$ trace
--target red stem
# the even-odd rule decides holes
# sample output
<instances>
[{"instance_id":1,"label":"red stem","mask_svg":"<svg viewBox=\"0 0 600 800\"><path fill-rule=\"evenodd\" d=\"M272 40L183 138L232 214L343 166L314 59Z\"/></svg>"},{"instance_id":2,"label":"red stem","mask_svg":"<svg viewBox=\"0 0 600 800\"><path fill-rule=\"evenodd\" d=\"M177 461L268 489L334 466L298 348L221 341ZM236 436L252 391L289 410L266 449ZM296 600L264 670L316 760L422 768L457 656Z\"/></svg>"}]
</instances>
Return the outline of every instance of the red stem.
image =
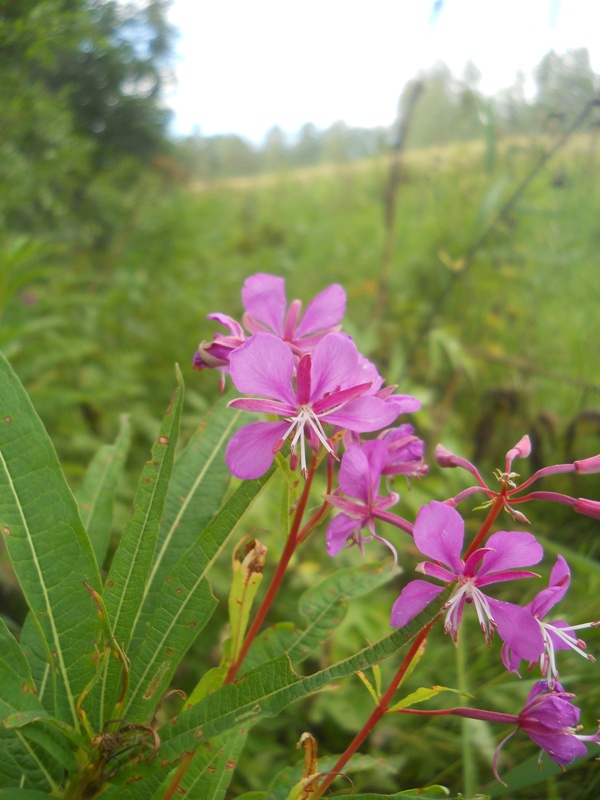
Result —
<instances>
[{"instance_id":1,"label":"red stem","mask_svg":"<svg viewBox=\"0 0 600 800\"><path fill-rule=\"evenodd\" d=\"M473 552L478 549L480 545L484 540L504 504L506 488L504 486L501 492L496 498L491 507L487 517L478 533L467 550L463 558L466 561Z\"/></svg>"},{"instance_id":2,"label":"red stem","mask_svg":"<svg viewBox=\"0 0 600 800\"><path fill-rule=\"evenodd\" d=\"M279 562L264 598L245 637L241 650L237 658L230 666L224 681L225 685L233 681L272 604L284 576L289 563L299 542L298 535L318 461L317 457L313 453L303 491L297 506L291 528Z\"/></svg>"},{"instance_id":3,"label":"red stem","mask_svg":"<svg viewBox=\"0 0 600 800\"><path fill-rule=\"evenodd\" d=\"M399 686L418 651L426 638L437 617L436 617L419 632L386 691L381 697L377 706L354 739L318 788L315 794L311 795L311 800L318 800L338 775L387 711L391 700Z\"/></svg>"}]
</instances>

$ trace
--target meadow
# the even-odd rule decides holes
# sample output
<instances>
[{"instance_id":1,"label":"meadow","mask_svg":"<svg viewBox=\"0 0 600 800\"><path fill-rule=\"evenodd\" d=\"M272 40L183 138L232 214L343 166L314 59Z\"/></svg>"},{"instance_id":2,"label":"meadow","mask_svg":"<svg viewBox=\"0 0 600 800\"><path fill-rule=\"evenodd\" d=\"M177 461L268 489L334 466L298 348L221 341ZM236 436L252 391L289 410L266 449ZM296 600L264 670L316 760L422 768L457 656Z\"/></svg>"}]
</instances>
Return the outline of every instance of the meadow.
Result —
<instances>
[{"instance_id":1,"label":"meadow","mask_svg":"<svg viewBox=\"0 0 600 800\"><path fill-rule=\"evenodd\" d=\"M216 375L192 371L192 357L200 339L210 339L216 326L204 316L213 311L241 317L240 287L247 276L260 272L284 276L288 295L306 301L331 283L341 283L349 294L344 328L392 384L423 401L413 419L431 465L437 442L475 461L486 474L503 467L505 453L526 432L534 442L531 460L518 464L524 476L542 465L567 462L600 453L600 215L600 128L577 134L542 167L533 169L549 142L543 138L509 140L491 150L478 142L404 154L392 185L388 158L197 185L176 185L159 174L148 176L107 201L102 231L111 231L105 246L44 245L25 236L4 238L3 310L0 343L47 428L72 487L76 490L97 447L116 438L121 414L130 415L134 444L120 488L114 523L115 539L128 513L131 494L175 384L174 365L180 363L186 386L181 439L188 440L219 396ZM576 763L563 774L548 764L538 773L536 749L530 744L525 765L503 774L514 779L509 793L492 779L489 766L495 733L483 722L391 717L381 723L349 775L361 791L396 791L430 782L449 786L454 796L468 785L491 797L592 799L600 792L600 774L592 759ZM323 758L342 750L368 712L370 697L356 678L314 695L299 713L295 706L259 724L240 761L229 796L265 789L275 772L297 762L298 716L319 742ZM572 619L584 621L595 618L600 581L598 522L560 507L550 515L530 518L549 550L571 556L579 574L568 595ZM420 665L417 686L440 684L477 692L478 703L522 696L518 680L487 660L475 623L463 633L453 663L438 648ZM401 583L396 578L374 598L350 600L346 618L327 644L326 657L333 661L382 636L381 622ZM331 569L318 533L306 546L270 619L300 621L299 596ZM404 514L412 518L422 503L456 493L469 484L457 473L433 468L427 479L407 487L397 479ZM226 617L221 607L177 674L175 683L188 691L219 656L204 643L217 641ZM600 694L595 666L567 653L563 671L577 684L587 729L599 714ZM274 559L283 546L277 530L262 530L277 500L260 498L246 523L249 530L260 529ZM549 479L545 488L600 500L600 480L595 475ZM6 615L19 621L23 611L8 565L2 561ZM230 555L214 565L210 583L224 605ZM354 549L340 553L341 566L355 566L361 558ZM600 654L597 632L587 636L590 652Z\"/></svg>"}]
</instances>

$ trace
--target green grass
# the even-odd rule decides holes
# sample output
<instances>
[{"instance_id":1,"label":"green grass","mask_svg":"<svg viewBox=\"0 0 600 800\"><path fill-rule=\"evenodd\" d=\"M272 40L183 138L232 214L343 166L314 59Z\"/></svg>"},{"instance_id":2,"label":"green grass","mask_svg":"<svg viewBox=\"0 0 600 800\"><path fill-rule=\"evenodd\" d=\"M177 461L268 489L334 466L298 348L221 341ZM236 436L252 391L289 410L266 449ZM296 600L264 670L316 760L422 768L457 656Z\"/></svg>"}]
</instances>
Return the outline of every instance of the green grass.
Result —
<instances>
[{"instance_id":1,"label":"green grass","mask_svg":"<svg viewBox=\"0 0 600 800\"><path fill-rule=\"evenodd\" d=\"M504 453L527 431L535 437L534 464L588 456L600 451L600 285L597 254L600 244L600 152L589 134L581 135L576 146L568 147L538 174L512 209L497 223L466 269L460 262L534 163L538 147L522 143L499 151L494 173L486 171L483 149L468 145L407 156L398 190L395 233L384 309L378 319L377 294L385 237L383 196L389 168L385 160L197 188L167 187L151 180L123 195L114 213L112 238L103 249L45 248L41 242L2 239L6 279L0 340L49 430L74 486L98 445L115 437L120 412L131 413L136 439L123 491L122 518L127 512L133 480L142 464L174 386L174 362L181 363L187 388L182 436L188 436L217 395L217 376L191 371L191 360L199 339L210 338L216 327L204 318L211 310L241 316L240 284L256 271L277 273L287 279L288 296L307 300L331 282L341 282L348 292L347 330L400 391L421 396L425 406L414 418L428 445L428 461L438 440L467 456L476 453L487 473L503 464ZM386 717L370 744L371 753L390 762L399 772L393 776L376 769L355 776L357 788L395 791L430 781L462 790L460 722L432 722ZM370 699L356 680L315 698L302 725L317 735L323 752L341 752L368 711ZM274 772L296 759L297 708L262 724L242 761L240 789L261 789ZM467 641L477 641L468 677L483 707L519 706L526 689L491 660L472 626ZM400 583L365 606L356 601L331 647L338 657L347 645L382 636ZM584 565L598 555L597 523L561 510L535 520L543 533L577 548ZM294 619L298 594L331 566L317 537L306 549L273 618ZM597 782L584 763L560 779L567 793L557 795L551 780L518 791L521 798L597 797ZM457 679L453 650L446 641L430 649L419 676L406 689L438 683L454 686ZM436 472L404 496L406 514L412 517L422 502L454 494L467 484L458 474ZM565 658L565 670L584 697L586 729L593 728L600 701L593 665ZM590 565L589 574L573 584L568 603L570 618L578 622L597 616L598 577ZM490 780L489 752L500 732L485 728L469 741L480 785ZM600 499L600 482L592 475L576 485L567 479L546 487ZM180 678L193 684L200 667L219 657L201 647ZM505 770L536 749L522 742L506 749ZM267 759L260 745L261 734L280 743ZM354 551L343 553L342 564L356 564L359 555ZM226 561L215 576L217 589L225 580ZM590 651L600 653L596 634L589 633ZM414 553L404 555L407 572L413 571ZM277 535L271 532L271 555L277 551Z\"/></svg>"}]
</instances>

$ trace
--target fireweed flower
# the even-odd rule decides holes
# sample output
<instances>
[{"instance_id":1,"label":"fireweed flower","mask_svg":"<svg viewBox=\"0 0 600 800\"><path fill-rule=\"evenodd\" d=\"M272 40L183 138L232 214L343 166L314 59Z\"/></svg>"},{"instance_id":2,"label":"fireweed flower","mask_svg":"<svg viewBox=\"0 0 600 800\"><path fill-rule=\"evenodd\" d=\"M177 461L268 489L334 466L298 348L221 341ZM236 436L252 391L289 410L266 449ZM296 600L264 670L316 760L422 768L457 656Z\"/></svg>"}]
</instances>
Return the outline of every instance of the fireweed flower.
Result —
<instances>
[{"instance_id":1,"label":"fireweed flower","mask_svg":"<svg viewBox=\"0 0 600 800\"><path fill-rule=\"evenodd\" d=\"M541 748L540 759L543 751L556 763L564 767L576 758L587 754L585 742L600 744L600 731L590 735L579 735L580 709L572 704L574 695L563 691L559 684L555 684L556 691L548 691L547 681L539 681L533 687L521 712L516 720L517 726L499 745L494 756L493 767L496 778L500 781L497 769L498 757L503 746L514 734L521 730Z\"/></svg>"},{"instance_id":2,"label":"fireweed flower","mask_svg":"<svg viewBox=\"0 0 600 800\"><path fill-rule=\"evenodd\" d=\"M265 332L272 333L284 340L297 355L308 352L329 333L339 331L346 304L346 295L344 289L338 284L331 285L316 296L308 305L301 316L302 302L296 299L287 307L284 278L260 273L247 279L242 289L242 300L246 312L243 317L243 324L250 333Z\"/></svg>"},{"instance_id":3,"label":"fireweed flower","mask_svg":"<svg viewBox=\"0 0 600 800\"><path fill-rule=\"evenodd\" d=\"M537 637L540 654L540 666L542 675L546 676L550 688L558 679L559 675L556 663L556 650L571 649L588 660L595 661L594 657L584 651L587 644L575 635L574 631L600 625L599 621L572 626L563 621L546 622L542 620L549 612L566 594L570 583L570 570L564 558L560 554L551 572L548 587L540 591L530 603L523 607L536 621L539 627ZM513 642L509 640L505 642L502 649L502 659L507 669L517 673L521 660L519 646L520 642L518 638Z\"/></svg>"},{"instance_id":4,"label":"fireweed flower","mask_svg":"<svg viewBox=\"0 0 600 800\"><path fill-rule=\"evenodd\" d=\"M446 611L445 630L456 642L465 604L474 605L481 628L489 645L495 628L504 641L508 636L522 641L522 651L527 650L530 658L536 659L540 649L528 647L527 642L532 632L539 636L537 622L518 606L488 597L481 589L487 585L528 577L539 577L534 573L516 568L537 564L543 556L543 549L530 533L498 531L490 536L485 547L474 551L465 561L461 557L464 535L464 523L459 513L446 504L434 501L419 510L413 529L415 544L422 553L437 562L422 562L416 567L417 571L448 584L456 581L456 589L442 609ZM422 580L414 580L404 588L392 608L391 626L403 627L443 591L444 587L438 587Z\"/></svg>"},{"instance_id":5,"label":"fireweed flower","mask_svg":"<svg viewBox=\"0 0 600 800\"><path fill-rule=\"evenodd\" d=\"M515 458L527 458L531 451L529 436L524 436L512 449L507 452L504 472L496 471L495 475L500 485L500 491L491 489L471 462L452 453L440 445L436 448L435 457L438 464L445 468L461 467L473 475L477 484L461 492L448 502L455 507L460 501L482 491L489 499L485 505L491 505L496 499L501 498L504 507L514 518L523 523L529 522L526 516L515 508L515 505L532 500L546 500L570 505L574 511L600 519L600 502L579 498L574 498L561 493L546 491L535 491L522 495L521 493L539 479L555 474L573 472L577 474L591 474L600 472L600 455L566 464L562 464L545 467L537 471L528 479L517 486L514 479L519 477L518 473L512 471L512 465Z\"/></svg>"},{"instance_id":6,"label":"fireweed flower","mask_svg":"<svg viewBox=\"0 0 600 800\"><path fill-rule=\"evenodd\" d=\"M402 474L408 477L421 477L427 473L429 468L423 463L424 442L414 435L414 428L408 424L403 424L382 432L377 438L386 445L386 461L381 474L388 476L398 475Z\"/></svg>"},{"instance_id":7,"label":"fireweed flower","mask_svg":"<svg viewBox=\"0 0 600 800\"><path fill-rule=\"evenodd\" d=\"M300 359L294 380L295 359L291 349L275 335L258 332L230 355L230 373L237 390L261 397L235 399L228 404L234 408L276 415L284 418L283 422L254 422L239 430L228 443L225 461L234 476L244 479L254 479L264 474L287 439L291 440L291 464L294 469L299 457L302 473L307 473L306 443L316 452L322 445L329 453L335 454L323 426L328 424L358 432L376 431L388 425L397 417L397 407L377 397L367 395L371 383L359 383L358 352L352 340L343 334L331 333L319 342L312 353L303 355Z\"/></svg>"},{"instance_id":8,"label":"fireweed flower","mask_svg":"<svg viewBox=\"0 0 600 800\"><path fill-rule=\"evenodd\" d=\"M397 554L393 545L386 539L376 533L375 524L377 519L389 522L406 531L412 531L412 525L399 517L388 513L388 509L399 501L399 496L393 492L384 497L378 494L382 474L387 462L387 449L384 441L372 440L361 444L351 443L343 455L338 477L339 489L333 494L327 495L326 499L329 504L343 511L329 523L326 535L326 545L328 554L333 557L344 547L356 545L363 554L363 543L376 539L390 548L394 558L394 566L397 562ZM341 498L339 491L346 495ZM363 535L365 528L367 533Z\"/></svg>"},{"instance_id":9,"label":"fireweed flower","mask_svg":"<svg viewBox=\"0 0 600 800\"><path fill-rule=\"evenodd\" d=\"M229 330L229 336L222 333L216 333L211 341L202 341L194 355L193 368L200 370L206 368L217 368L221 371L220 387L222 392L224 388L225 375L228 371L230 353L245 341L245 335L239 323L230 317L219 313L207 314L207 319L215 320L221 324Z\"/></svg>"},{"instance_id":10,"label":"fireweed flower","mask_svg":"<svg viewBox=\"0 0 600 800\"><path fill-rule=\"evenodd\" d=\"M572 762L575 758L586 755L586 742L600 744L600 731L590 735L581 735L578 731L582 728L579 724L580 709L572 704L575 695L565 692L558 682L550 690L546 680L536 682L530 692L523 708L518 715L472 708L461 707L443 710L426 711L411 709L403 709L404 713L433 716L455 716L492 722L515 725L515 729L499 743L493 758L493 769L496 779L505 786L498 773L498 762L501 751L506 742L519 731L523 731L541 748L539 761L544 751L556 763L563 767Z\"/></svg>"}]
</instances>

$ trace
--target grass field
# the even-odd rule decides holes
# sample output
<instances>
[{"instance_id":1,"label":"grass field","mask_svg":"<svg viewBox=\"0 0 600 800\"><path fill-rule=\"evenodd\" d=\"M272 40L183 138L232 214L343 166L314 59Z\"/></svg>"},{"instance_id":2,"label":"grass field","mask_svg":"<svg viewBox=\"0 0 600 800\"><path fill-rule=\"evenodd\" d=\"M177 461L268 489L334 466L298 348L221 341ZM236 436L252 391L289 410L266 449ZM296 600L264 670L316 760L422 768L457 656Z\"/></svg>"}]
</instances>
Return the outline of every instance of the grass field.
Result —
<instances>
[{"instance_id":1,"label":"grass field","mask_svg":"<svg viewBox=\"0 0 600 800\"><path fill-rule=\"evenodd\" d=\"M187 387L184 437L189 436L217 396L217 377L190 369L198 340L211 338L215 326L204 318L211 310L241 316L240 284L257 271L283 275L287 280L288 296L307 300L330 283L341 282L349 295L345 328L391 383L424 401L415 423L427 443L430 463L436 442L477 460L487 472L503 465L504 453L526 432L534 441L533 466L590 456L600 451L600 154L598 132L581 133L535 174L514 203L510 198L532 169L547 142L522 140L505 143L492 154L480 143L406 154L401 164L392 225L385 223L390 163L385 159L191 187L165 187L158 179L123 196L108 248L76 252L67 245L48 252L21 239L10 242L1 344L27 388L52 437L72 483L77 485L94 450L115 436L120 413L131 414L136 437L118 518L126 515L133 479L140 469L174 385L173 363L181 363ZM496 732L478 724L468 728L452 721L424 727L422 720L385 720L371 742L371 754L353 778L359 788L393 791L433 781L461 790L466 749L480 786L490 779L489 760ZM569 608L577 622L598 617L598 523L559 509L553 517L534 518L540 530L579 554L582 584L571 589ZM342 750L370 706L365 689L356 682L314 697L305 722L330 753ZM484 647L465 668L464 651L449 665L434 659L422 666L419 683L476 686L481 704L522 697L519 682L488 664ZM265 736L278 740L267 756L257 742L245 754L237 791L260 788L295 752L290 730L294 709L258 728L255 743ZM376 637L394 588L366 608L354 602L343 628L331 642L331 656ZM551 776L511 798L591 798L599 796L597 769L585 762L557 783ZM326 568L321 541L310 545L277 612L279 619L295 618L298 594ZM465 484L457 474L435 471L406 497L407 516L423 502L452 494ZM565 670L583 689L587 729L599 714L600 692L593 664L565 659ZM591 475L577 482L557 480L550 488L600 499L600 482ZM180 680L191 683L198 664L210 665L214 654L198 647ZM221 564L212 578L218 595L225 572ZM591 651L600 654L597 634L588 635ZM342 564L356 564L355 551L342 555ZM477 635L476 626L465 634L464 648ZM397 772L381 771L381 758ZM503 796L493 783L490 796Z\"/></svg>"}]
</instances>

